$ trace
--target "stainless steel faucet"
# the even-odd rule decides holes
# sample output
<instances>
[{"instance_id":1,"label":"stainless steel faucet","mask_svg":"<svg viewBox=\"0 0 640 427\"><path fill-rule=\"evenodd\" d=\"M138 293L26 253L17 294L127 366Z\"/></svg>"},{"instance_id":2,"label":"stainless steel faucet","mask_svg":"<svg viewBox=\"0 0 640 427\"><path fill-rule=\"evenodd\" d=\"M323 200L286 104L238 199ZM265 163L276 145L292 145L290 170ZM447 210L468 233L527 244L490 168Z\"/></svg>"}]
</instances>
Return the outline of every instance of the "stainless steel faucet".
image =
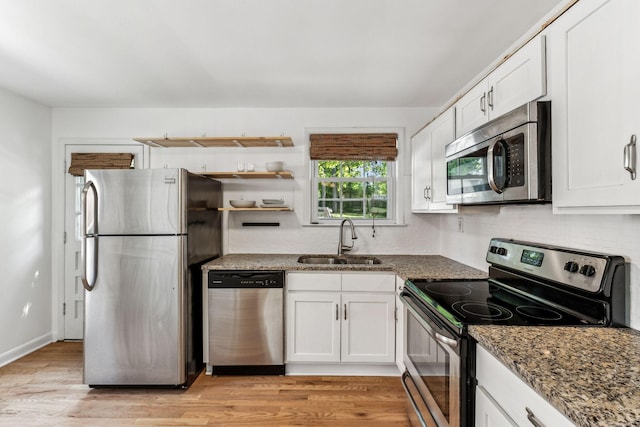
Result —
<instances>
[{"instance_id":1,"label":"stainless steel faucet","mask_svg":"<svg viewBox=\"0 0 640 427\"><path fill-rule=\"evenodd\" d=\"M339 235L338 252L338 256L343 255L343 252L350 251L354 246L353 240L356 240L357 238L355 231L354 225L351 219L346 218L342 220L340 226ZM345 222L349 223L351 230L351 244L347 245L343 244L343 230Z\"/></svg>"}]
</instances>

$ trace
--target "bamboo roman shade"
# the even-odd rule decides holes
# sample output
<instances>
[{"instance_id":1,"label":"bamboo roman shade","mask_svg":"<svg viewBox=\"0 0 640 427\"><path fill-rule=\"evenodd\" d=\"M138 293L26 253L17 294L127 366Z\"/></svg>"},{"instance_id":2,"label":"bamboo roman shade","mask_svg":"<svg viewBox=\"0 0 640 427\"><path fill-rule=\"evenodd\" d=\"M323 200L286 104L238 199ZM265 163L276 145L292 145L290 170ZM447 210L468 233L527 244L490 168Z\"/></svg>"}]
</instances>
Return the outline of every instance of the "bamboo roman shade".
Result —
<instances>
[{"instance_id":1,"label":"bamboo roman shade","mask_svg":"<svg viewBox=\"0 0 640 427\"><path fill-rule=\"evenodd\" d=\"M85 169L129 169L134 167L134 154L130 153L71 153L71 162L68 173L74 176L83 176Z\"/></svg>"},{"instance_id":2,"label":"bamboo roman shade","mask_svg":"<svg viewBox=\"0 0 640 427\"><path fill-rule=\"evenodd\" d=\"M369 133L365 134L310 134L310 160L372 160L395 161L397 156L397 133Z\"/></svg>"}]
</instances>

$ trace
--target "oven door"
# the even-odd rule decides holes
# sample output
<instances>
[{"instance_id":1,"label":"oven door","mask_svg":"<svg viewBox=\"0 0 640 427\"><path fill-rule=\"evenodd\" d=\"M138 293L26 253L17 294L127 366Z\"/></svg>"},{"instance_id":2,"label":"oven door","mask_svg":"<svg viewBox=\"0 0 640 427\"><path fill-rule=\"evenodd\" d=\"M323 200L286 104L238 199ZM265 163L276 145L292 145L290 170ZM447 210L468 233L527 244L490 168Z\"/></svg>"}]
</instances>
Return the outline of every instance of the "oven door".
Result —
<instances>
[{"instance_id":1,"label":"oven door","mask_svg":"<svg viewBox=\"0 0 640 427\"><path fill-rule=\"evenodd\" d=\"M406 308L405 325L405 339L404 360L407 370L403 376L403 384L411 402L419 425L431 427L460 427L466 418L461 414L464 392L461 388L461 380L463 361L462 353L463 339L449 330L434 315L427 312L427 308L418 303L410 293L403 292L401 298Z\"/></svg>"}]
</instances>

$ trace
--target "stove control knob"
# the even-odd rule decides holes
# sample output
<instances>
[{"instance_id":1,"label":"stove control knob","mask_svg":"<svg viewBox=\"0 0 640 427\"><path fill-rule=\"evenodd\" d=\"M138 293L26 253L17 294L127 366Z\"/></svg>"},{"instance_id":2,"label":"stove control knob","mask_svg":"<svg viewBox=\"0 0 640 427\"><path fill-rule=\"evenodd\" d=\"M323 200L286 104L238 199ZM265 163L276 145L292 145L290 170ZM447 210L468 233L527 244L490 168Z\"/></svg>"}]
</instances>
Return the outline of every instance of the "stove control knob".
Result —
<instances>
[{"instance_id":1,"label":"stove control knob","mask_svg":"<svg viewBox=\"0 0 640 427\"><path fill-rule=\"evenodd\" d=\"M582 274L588 277L594 276L596 272L596 268L590 265L583 265L580 269L580 274Z\"/></svg>"},{"instance_id":2,"label":"stove control knob","mask_svg":"<svg viewBox=\"0 0 640 427\"><path fill-rule=\"evenodd\" d=\"M508 253L506 248L501 248L503 247L497 249L498 256L499 255L504 256L508 255L506 254Z\"/></svg>"},{"instance_id":3,"label":"stove control knob","mask_svg":"<svg viewBox=\"0 0 640 427\"><path fill-rule=\"evenodd\" d=\"M564 270L565 270L571 273L575 273L578 271L579 267L578 263L577 263L573 261L567 261L564 266Z\"/></svg>"},{"instance_id":4,"label":"stove control knob","mask_svg":"<svg viewBox=\"0 0 640 427\"><path fill-rule=\"evenodd\" d=\"M494 253L494 254L498 252L498 247L496 246L491 246L489 250L491 252L489 253Z\"/></svg>"}]
</instances>

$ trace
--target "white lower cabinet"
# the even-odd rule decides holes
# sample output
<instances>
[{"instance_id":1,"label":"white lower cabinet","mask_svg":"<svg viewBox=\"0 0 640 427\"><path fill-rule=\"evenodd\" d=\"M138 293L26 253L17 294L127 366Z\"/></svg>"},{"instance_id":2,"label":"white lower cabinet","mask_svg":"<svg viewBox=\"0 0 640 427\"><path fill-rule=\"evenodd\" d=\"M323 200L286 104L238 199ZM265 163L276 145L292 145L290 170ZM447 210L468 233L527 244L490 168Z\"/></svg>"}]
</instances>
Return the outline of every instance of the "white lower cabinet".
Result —
<instances>
[{"instance_id":1,"label":"white lower cabinet","mask_svg":"<svg viewBox=\"0 0 640 427\"><path fill-rule=\"evenodd\" d=\"M355 362L362 363L394 363L395 356L395 274L357 273L288 273L287 278L286 317L286 346L287 362L306 362L329 363Z\"/></svg>"},{"instance_id":2,"label":"white lower cabinet","mask_svg":"<svg viewBox=\"0 0 640 427\"><path fill-rule=\"evenodd\" d=\"M483 387L477 385L475 397L476 404L475 415L475 427L517 427L517 425L506 413L500 406L487 392Z\"/></svg>"},{"instance_id":3,"label":"white lower cabinet","mask_svg":"<svg viewBox=\"0 0 640 427\"><path fill-rule=\"evenodd\" d=\"M556 409L551 404L538 394L484 348L478 345L476 357L476 377L478 383L476 389L476 418L475 425L479 427L539 425L543 426L564 427L575 426L572 422Z\"/></svg>"}]
</instances>

